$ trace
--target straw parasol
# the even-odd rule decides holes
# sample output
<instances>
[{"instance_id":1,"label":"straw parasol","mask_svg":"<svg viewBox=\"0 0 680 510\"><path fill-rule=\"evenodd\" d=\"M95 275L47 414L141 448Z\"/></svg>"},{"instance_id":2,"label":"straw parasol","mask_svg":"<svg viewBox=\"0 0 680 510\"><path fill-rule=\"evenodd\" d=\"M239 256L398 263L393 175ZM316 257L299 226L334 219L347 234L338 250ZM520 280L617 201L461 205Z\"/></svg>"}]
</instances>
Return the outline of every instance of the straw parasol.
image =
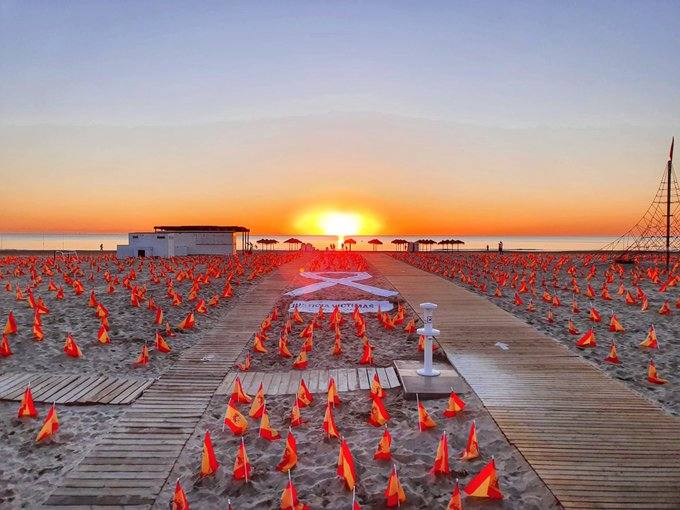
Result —
<instances>
[{"instance_id":1,"label":"straw parasol","mask_svg":"<svg viewBox=\"0 0 680 510\"><path fill-rule=\"evenodd\" d=\"M292 245L299 245L303 242L296 238L290 238L287 240L283 242L287 244L288 244L288 249L290 250Z\"/></svg>"},{"instance_id":2,"label":"straw parasol","mask_svg":"<svg viewBox=\"0 0 680 510\"><path fill-rule=\"evenodd\" d=\"M383 244L383 242L376 238L375 238L368 241L369 244L373 245L373 251L376 251L378 246Z\"/></svg>"},{"instance_id":3,"label":"straw parasol","mask_svg":"<svg viewBox=\"0 0 680 510\"><path fill-rule=\"evenodd\" d=\"M356 244L356 242L355 240L351 238L346 238L343 244L349 246L349 251L351 251L351 247Z\"/></svg>"}]
</instances>

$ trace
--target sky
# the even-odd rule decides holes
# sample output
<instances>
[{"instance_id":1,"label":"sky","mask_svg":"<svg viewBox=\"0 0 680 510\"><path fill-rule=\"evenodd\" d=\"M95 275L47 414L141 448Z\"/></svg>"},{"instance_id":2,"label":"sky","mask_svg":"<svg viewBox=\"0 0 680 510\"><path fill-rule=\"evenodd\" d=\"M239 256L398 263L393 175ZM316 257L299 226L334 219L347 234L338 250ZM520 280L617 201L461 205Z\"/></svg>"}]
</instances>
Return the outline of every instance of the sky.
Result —
<instances>
[{"instance_id":1,"label":"sky","mask_svg":"<svg viewBox=\"0 0 680 510\"><path fill-rule=\"evenodd\" d=\"M258 233L319 233L320 226L310 219L334 210L362 217L361 234L548 235L597 235L622 233L642 215L655 192L666 161L671 136L680 134L680 1L405 2L209 2L81 1L47 2L0 0L0 232L117 232L146 229L161 223L241 224Z\"/></svg>"}]
</instances>

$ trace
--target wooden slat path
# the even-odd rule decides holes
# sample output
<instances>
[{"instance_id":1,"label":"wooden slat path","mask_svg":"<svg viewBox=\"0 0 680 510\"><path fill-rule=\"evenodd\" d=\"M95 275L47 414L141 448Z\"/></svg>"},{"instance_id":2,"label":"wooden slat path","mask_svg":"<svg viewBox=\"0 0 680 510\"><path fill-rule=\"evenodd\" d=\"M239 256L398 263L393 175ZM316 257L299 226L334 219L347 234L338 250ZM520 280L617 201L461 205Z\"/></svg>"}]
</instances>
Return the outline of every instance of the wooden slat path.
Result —
<instances>
[{"instance_id":1,"label":"wooden slat path","mask_svg":"<svg viewBox=\"0 0 680 510\"><path fill-rule=\"evenodd\" d=\"M31 383L31 391L34 401L62 404L130 404L140 396L144 390L152 384L155 379L147 378L123 377L110 377L84 374L74 375L34 373L9 373L0 376L0 400L20 400L27 385Z\"/></svg>"},{"instance_id":2,"label":"wooden slat path","mask_svg":"<svg viewBox=\"0 0 680 510\"><path fill-rule=\"evenodd\" d=\"M510 442L515 445L565 508L583 509L680 508L680 419L664 413L660 408L552 339L487 300L449 281L401 262L385 254L375 254L369 259L417 311L421 302L431 301L439 305L434 316L434 326L442 331L439 340L452 363L477 394ZM510 350L504 351L493 345L498 341L508 344Z\"/></svg>"},{"instance_id":3,"label":"wooden slat path","mask_svg":"<svg viewBox=\"0 0 680 510\"><path fill-rule=\"evenodd\" d=\"M262 382L265 395L272 395L295 394L297 390L297 384L302 377L312 393L326 393L329 376L334 377L339 392L353 391L368 388L368 382L365 388L360 385L360 370L366 371L366 368L341 368L330 370L326 369L282 372L242 372L232 371L228 373L216 391L217 395L226 395L231 393L233 382L236 376L240 377L245 392L249 394L255 394ZM394 367L379 368L379 373L386 374L385 383L381 385L386 389L399 387L400 383ZM291 385L291 381L295 381L295 385ZM380 374L381 384L383 379Z\"/></svg>"},{"instance_id":4,"label":"wooden slat path","mask_svg":"<svg viewBox=\"0 0 680 510\"><path fill-rule=\"evenodd\" d=\"M61 482L48 498L43 508L80 508L119 507L150 508L154 503L183 448L190 437L216 390L261 322L298 272L301 261L296 260L279 268L259 281L238 298L238 302L191 348L183 353L175 364L157 380L138 398L118 421L113 428ZM159 507L168 507L164 501Z\"/></svg>"}]
</instances>

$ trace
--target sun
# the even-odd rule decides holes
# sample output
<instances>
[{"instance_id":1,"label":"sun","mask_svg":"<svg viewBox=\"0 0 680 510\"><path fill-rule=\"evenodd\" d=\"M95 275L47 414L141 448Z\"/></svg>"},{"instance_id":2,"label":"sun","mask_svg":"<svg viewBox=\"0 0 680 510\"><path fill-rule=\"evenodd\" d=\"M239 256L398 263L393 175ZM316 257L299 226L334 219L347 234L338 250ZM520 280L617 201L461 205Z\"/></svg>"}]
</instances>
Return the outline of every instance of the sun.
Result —
<instances>
[{"instance_id":1,"label":"sun","mask_svg":"<svg viewBox=\"0 0 680 510\"><path fill-rule=\"evenodd\" d=\"M309 211L300 215L296 222L296 226L302 233L319 234L338 237L338 246L344 241L344 237L349 236L362 235L371 230L375 230L378 226L378 224L371 214L355 211L341 211L330 209L323 210Z\"/></svg>"}]
</instances>

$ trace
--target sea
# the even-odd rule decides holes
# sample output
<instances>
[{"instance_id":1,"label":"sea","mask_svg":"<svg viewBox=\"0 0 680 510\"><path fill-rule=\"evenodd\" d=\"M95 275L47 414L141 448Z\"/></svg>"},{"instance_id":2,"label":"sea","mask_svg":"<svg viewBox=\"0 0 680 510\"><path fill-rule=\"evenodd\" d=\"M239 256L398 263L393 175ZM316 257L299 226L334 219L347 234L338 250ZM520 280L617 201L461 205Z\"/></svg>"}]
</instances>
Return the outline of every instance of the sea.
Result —
<instances>
[{"instance_id":1,"label":"sea","mask_svg":"<svg viewBox=\"0 0 680 510\"><path fill-rule=\"evenodd\" d=\"M401 239L412 242L421 239L430 239L436 242L448 239L460 240L466 244L450 246L432 245L432 251L445 248L464 251L471 250L485 250L487 246L492 250L496 250L501 240L505 250L548 251L582 251L597 250L617 238L606 236L505 236L501 235L483 236L431 235L401 235L351 236L356 242L351 249L358 251L372 251L375 246L367 242L375 238L384 243L374 248L379 251L393 251L399 247L391 242L395 239ZM99 250L101 244L104 250L115 250L118 244L128 244L128 233L0 233L0 250L59 250L64 251ZM340 245L338 237L319 235L294 235L250 234L250 241L255 244L254 249L267 249L286 250L294 247L284 242L292 237L320 249L325 249L334 245L337 249ZM275 239L279 244L268 246L257 245L259 239ZM241 236L238 234L238 248L241 249Z\"/></svg>"}]
</instances>

